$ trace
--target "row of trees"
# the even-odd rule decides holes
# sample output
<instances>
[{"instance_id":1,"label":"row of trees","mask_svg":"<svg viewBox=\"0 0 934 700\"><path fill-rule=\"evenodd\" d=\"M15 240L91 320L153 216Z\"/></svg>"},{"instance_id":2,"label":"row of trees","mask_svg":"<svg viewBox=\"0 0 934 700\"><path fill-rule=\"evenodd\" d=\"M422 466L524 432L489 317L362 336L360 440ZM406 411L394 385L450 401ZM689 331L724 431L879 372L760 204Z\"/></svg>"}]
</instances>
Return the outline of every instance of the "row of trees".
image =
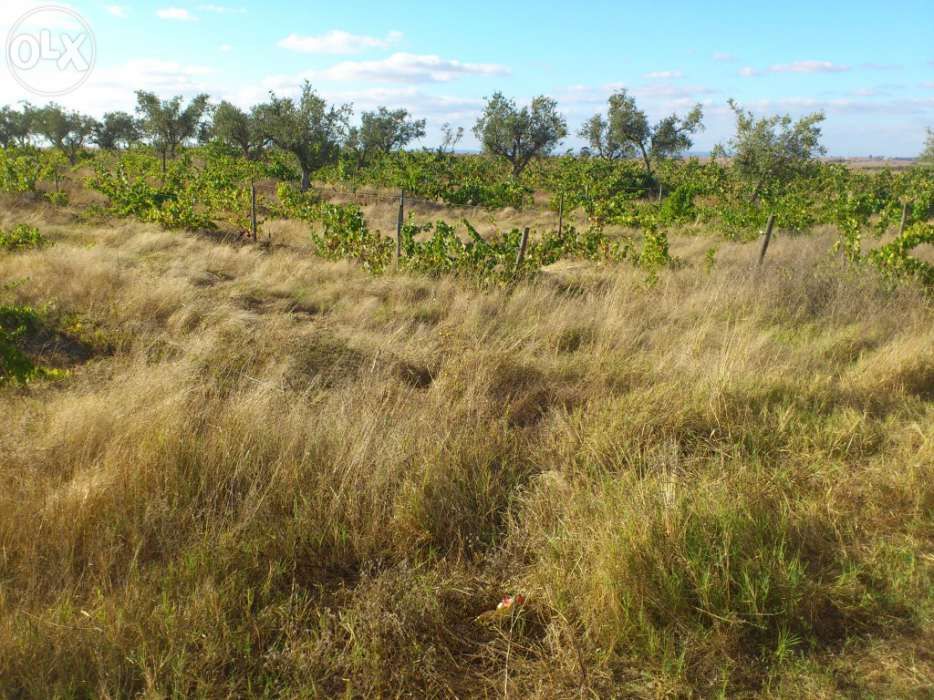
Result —
<instances>
[{"instance_id":1,"label":"row of trees","mask_svg":"<svg viewBox=\"0 0 934 700\"><path fill-rule=\"evenodd\" d=\"M0 110L0 143L2 147L30 145L38 138L60 151L74 164L83 149L92 144L104 149L120 149L144 141L158 151L164 165L186 142L219 142L253 163L261 160L271 147L292 154L300 168L303 191L308 188L312 174L345 154L360 168L379 155L399 150L425 135L425 120L414 120L405 109L364 112L358 126L351 126L352 106L328 104L306 81L297 98L270 95L269 100L246 111L226 101L212 106L207 95L198 95L185 104L181 97L165 100L150 92L138 91L136 113L111 112L99 121L53 103L39 109L27 103L19 110L7 106ZM753 182L752 199L766 195L770 183L786 181L801 174L824 150L820 144L822 112L794 120L788 115L758 118L730 100L738 124L735 137L715 150L715 154L730 156L739 172ZM692 147L694 135L703 129L703 111L699 103L685 115L671 114L653 124L624 89L609 98L607 113L591 117L577 133L588 143L583 154L604 159L636 158L642 162L648 180L652 182L656 165L662 160L679 156ZM523 107L498 92L488 99L473 129L485 153L508 160L514 177L519 177L533 159L551 154L568 132L566 120L558 113L556 100L540 95ZM464 133L445 125L443 151L452 150ZM929 137L928 155L934 160L934 137Z\"/></svg>"},{"instance_id":2,"label":"row of trees","mask_svg":"<svg viewBox=\"0 0 934 700\"><path fill-rule=\"evenodd\" d=\"M236 150L249 161L257 161L273 146L294 154L303 173L303 188L307 187L312 172L336 159L342 149L352 151L362 166L376 155L403 148L412 141L425 135L425 120L413 120L405 109L391 110L384 107L362 114L360 126L350 126L351 105L330 106L306 83L298 100L271 95L269 101L245 111L228 102L212 106L207 95L199 95L185 104L181 96L164 100L149 92L138 91L136 115L123 112L106 113L99 121L75 111L69 111L54 102L39 108L26 102L20 110L7 106L0 110L0 147L27 147L40 140L64 153L72 164L76 163L81 151L91 145L108 150L122 149L145 141L157 151L165 164L185 143L218 141Z\"/></svg>"},{"instance_id":3,"label":"row of trees","mask_svg":"<svg viewBox=\"0 0 934 700\"><path fill-rule=\"evenodd\" d=\"M40 137L75 162L82 149L92 144L104 149L124 148L145 140L167 160L186 142L218 140L238 149L248 160L257 160L271 145L294 155L302 171L304 189L315 170L335 160L342 151L351 153L358 166L362 167L376 155L403 148L425 135L425 120L413 120L405 109L363 112L359 126L351 126L352 106L330 105L306 83L297 99L272 95L268 101L245 111L225 101L212 108L207 95L198 95L185 106L180 96L166 101L149 92L137 92L136 115L112 111L99 121L52 103L40 109L26 103L21 111L6 107L0 113L0 146L23 146ZM608 117L595 116L580 133L590 144L587 152L610 159L640 155L650 176L654 159L676 156L692 146L691 135L701 128L702 111L699 105L683 118L672 114L653 126L625 90L610 98ZM535 97L530 105L520 107L499 92L489 98L473 130L485 152L508 160L517 178L533 159L550 154L568 133L566 120L558 113L556 100L543 96ZM443 150L452 149L464 133L445 125Z\"/></svg>"}]
</instances>

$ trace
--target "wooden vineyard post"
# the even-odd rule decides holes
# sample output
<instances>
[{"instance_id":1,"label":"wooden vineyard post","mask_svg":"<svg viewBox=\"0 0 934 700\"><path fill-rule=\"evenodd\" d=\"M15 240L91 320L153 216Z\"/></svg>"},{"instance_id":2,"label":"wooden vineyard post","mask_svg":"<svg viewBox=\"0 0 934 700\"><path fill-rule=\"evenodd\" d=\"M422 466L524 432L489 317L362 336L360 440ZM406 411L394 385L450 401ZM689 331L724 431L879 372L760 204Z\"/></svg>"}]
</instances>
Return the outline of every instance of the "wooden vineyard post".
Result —
<instances>
[{"instance_id":1,"label":"wooden vineyard post","mask_svg":"<svg viewBox=\"0 0 934 700\"><path fill-rule=\"evenodd\" d=\"M251 233L254 241L256 241L258 236L257 229L257 197L255 181L251 180L250 186L251 190Z\"/></svg>"},{"instance_id":2,"label":"wooden vineyard post","mask_svg":"<svg viewBox=\"0 0 934 700\"><path fill-rule=\"evenodd\" d=\"M899 237L902 236L906 228L909 210L909 204L904 202L902 213L898 234Z\"/></svg>"},{"instance_id":3,"label":"wooden vineyard post","mask_svg":"<svg viewBox=\"0 0 934 700\"><path fill-rule=\"evenodd\" d=\"M770 213L768 219L762 246L758 261L758 266L762 266L770 241L775 221L775 215Z\"/></svg>"},{"instance_id":4,"label":"wooden vineyard post","mask_svg":"<svg viewBox=\"0 0 934 700\"><path fill-rule=\"evenodd\" d=\"M563 233L564 204L564 195L563 190L560 194L559 203L559 209L558 236L561 237Z\"/></svg>"},{"instance_id":5,"label":"wooden vineyard post","mask_svg":"<svg viewBox=\"0 0 934 700\"><path fill-rule=\"evenodd\" d=\"M404 188L400 193L399 205L397 222L396 241L394 257L394 267L398 270L401 256L402 240L402 231L404 220L404 207L405 203Z\"/></svg>"},{"instance_id":6,"label":"wooden vineyard post","mask_svg":"<svg viewBox=\"0 0 934 700\"><path fill-rule=\"evenodd\" d=\"M526 227L523 232L516 260L515 271L518 273L524 260L525 255L528 243L529 233L529 227Z\"/></svg>"}]
</instances>

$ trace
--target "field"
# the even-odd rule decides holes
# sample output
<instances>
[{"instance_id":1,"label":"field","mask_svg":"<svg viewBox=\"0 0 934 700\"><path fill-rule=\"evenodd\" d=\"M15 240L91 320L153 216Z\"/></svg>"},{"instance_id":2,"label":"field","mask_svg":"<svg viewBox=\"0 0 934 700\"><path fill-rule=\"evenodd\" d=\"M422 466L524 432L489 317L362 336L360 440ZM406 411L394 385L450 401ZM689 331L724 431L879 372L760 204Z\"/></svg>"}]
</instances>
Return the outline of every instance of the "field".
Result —
<instances>
[{"instance_id":1,"label":"field","mask_svg":"<svg viewBox=\"0 0 934 700\"><path fill-rule=\"evenodd\" d=\"M0 252L0 324L7 368L20 375L0 387L0 695L7 697L338 697L929 697L934 687L934 310L924 275L931 224L919 207L905 235L894 231L903 208L893 196L867 209L842 201L828 219L789 194L764 264L757 266L759 211L723 232L692 207L681 220L661 203L625 199L637 209L569 207L562 222L575 233L555 238L553 193L536 189L531 206L472 208L412 201L400 271L390 260L397 213L391 200L351 207L352 193L318 200L263 182L261 240L244 237L239 198L233 222L201 227L200 209L151 204L146 191L116 192L117 180L85 188L94 168L84 165L42 201L29 193L4 194L0 231L22 230ZM425 225L470 217L484 241L468 249L454 239ZM526 261L514 271L516 231L534 229ZM922 240L908 258L897 244L911 234ZM507 594L523 600L495 614Z\"/></svg>"}]
</instances>

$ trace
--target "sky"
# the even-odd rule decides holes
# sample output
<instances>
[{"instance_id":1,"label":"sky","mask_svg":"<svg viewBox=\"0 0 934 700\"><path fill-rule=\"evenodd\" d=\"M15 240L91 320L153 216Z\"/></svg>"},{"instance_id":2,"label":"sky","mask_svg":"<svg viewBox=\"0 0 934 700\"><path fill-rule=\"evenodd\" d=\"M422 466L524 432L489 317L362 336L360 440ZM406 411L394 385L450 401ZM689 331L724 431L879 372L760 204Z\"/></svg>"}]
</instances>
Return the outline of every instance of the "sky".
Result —
<instances>
[{"instance_id":1,"label":"sky","mask_svg":"<svg viewBox=\"0 0 934 700\"><path fill-rule=\"evenodd\" d=\"M442 123L465 127L464 149L477 147L470 130L487 96L499 91L523 104L541 93L555 98L570 127L561 150L583 145L575 134L584 120L605 109L609 94L626 87L653 120L703 104L706 130L696 138L693 151L704 152L729 138L735 123L726 101L731 98L758 114L826 112L823 142L832 156L913 156L922 150L926 127L934 127L934 0L787 0L783 3L669 0L664 3L592 0L576 3L528 0L433 3L408 1L218 0L219 4L182 0L83 0L60 4L68 13L28 13L55 0L0 0L0 35L6 41L0 80L0 104L49 101L32 91L57 84L56 61L44 59L31 68L22 45L18 66L10 58L11 42L47 27L54 50L65 33L76 46L80 34L93 34L94 60L90 68L90 40L81 43L88 68L71 63L65 69L82 73L83 84L53 99L66 106L98 116L109 110L133 111L135 89L146 89L165 97L208 92L215 101L225 99L247 108L270 95L294 95L306 78L329 101L353 103L357 113L380 106L403 107L428 122L428 134L419 145L435 146Z\"/></svg>"}]
</instances>

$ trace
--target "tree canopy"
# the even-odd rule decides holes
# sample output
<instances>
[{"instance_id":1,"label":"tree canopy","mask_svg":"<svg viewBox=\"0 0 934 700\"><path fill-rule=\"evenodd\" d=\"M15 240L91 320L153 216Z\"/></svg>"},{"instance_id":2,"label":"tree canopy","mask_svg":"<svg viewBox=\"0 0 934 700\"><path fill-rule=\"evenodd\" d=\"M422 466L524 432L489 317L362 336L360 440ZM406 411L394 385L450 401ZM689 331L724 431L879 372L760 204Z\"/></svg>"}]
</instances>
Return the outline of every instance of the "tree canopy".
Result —
<instances>
[{"instance_id":1,"label":"tree canopy","mask_svg":"<svg viewBox=\"0 0 934 700\"><path fill-rule=\"evenodd\" d=\"M254 161L259 159L271 140L264 134L255 109L249 113L226 101L222 101L217 107L214 112L212 128L212 135L215 139L236 150L247 160Z\"/></svg>"},{"instance_id":2,"label":"tree canopy","mask_svg":"<svg viewBox=\"0 0 934 700\"><path fill-rule=\"evenodd\" d=\"M414 140L425 137L426 119L416 120L411 118L408 111L404 109L390 110L385 107L380 107L375 111L361 113L361 125L350 130L349 140L360 155L363 163L376 154L385 154L403 148Z\"/></svg>"},{"instance_id":3,"label":"tree canopy","mask_svg":"<svg viewBox=\"0 0 934 700\"><path fill-rule=\"evenodd\" d=\"M33 112L31 121L33 130L66 156L71 164L75 164L79 155L94 133L97 123L93 118L82 114L76 111L67 111L54 102Z\"/></svg>"},{"instance_id":4,"label":"tree canopy","mask_svg":"<svg viewBox=\"0 0 934 700\"><path fill-rule=\"evenodd\" d=\"M649 177L653 174L652 161L673 157L687 150L693 145L692 136L703 129L703 111L701 105L696 105L684 118L672 113L652 126L645 112L639 109L634 98L624 89L609 97L607 119L598 113L585 123L577 134L588 142L590 153L610 159L639 156Z\"/></svg>"},{"instance_id":5,"label":"tree canopy","mask_svg":"<svg viewBox=\"0 0 934 700\"><path fill-rule=\"evenodd\" d=\"M736 117L736 134L727 144L718 146L714 152L714 156L730 156L738 172L752 187L752 199L770 195L792 179L809 172L818 156L827 152L820 142L821 134L820 124L826 119L823 112L812 113L795 120L788 114L756 118L752 112L743 109L732 99L728 101Z\"/></svg>"},{"instance_id":6,"label":"tree canopy","mask_svg":"<svg viewBox=\"0 0 934 700\"><path fill-rule=\"evenodd\" d=\"M95 126L93 140L98 147L108 150L115 150L119 148L126 148L142 139L141 127L138 120L126 112L119 111L105 113L101 121Z\"/></svg>"},{"instance_id":7,"label":"tree canopy","mask_svg":"<svg viewBox=\"0 0 934 700\"><path fill-rule=\"evenodd\" d=\"M166 157L174 157L178 147L197 136L203 128L203 120L209 109L209 97L205 93L195 96L183 110L182 106L183 98L178 96L168 100L160 100L153 92L137 91L137 111L141 119L142 131L161 155L164 169Z\"/></svg>"},{"instance_id":8,"label":"tree canopy","mask_svg":"<svg viewBox=\"0 0 934 700\"><path fill-rule=\"evenodd\" d=\"M439 145L435 150L437 154L441 155L454 152L458 143L463 139L464 133L464 128L460 126L456 127L446 122L441 127L441 141Z\"/></svg>"},{"instance_id":9,"label":"tree canopy","mask_svg":"<svg viewBox=\"0 0 934 700\"><path fill-rule=\"evenodd\" d=\"M271 92L269 101L255 108L255 114L265 136L280 149L292 153L297 159L302 172L302 191L309 187L311 173L323 166L333 162L339 157L341 147L347 136L352 109L350 105L330 105L305 81L298 101L285 97L278 97Z\"/></svg>"},{"instance_id":10,"label":"tree canopy","mask_svg":"<svg viewBox=\"0 0 934 700\"><path fill-rule=\"evenodd\" d=\"M487 102L473 129L474 133L481 142L484 152L505 158L512 164L513 176L517 177L534 158L549 154L567 134L566 120L557 111L557 101L543 95L533 99L530 106L517 107L515 101L507 98L498 91Z\"/></svg>"},{"instance_id":11,"label":"tree canopy","mask_svg":"<svg viewBox=\"0 0 934 700\"><path fill-rule=\"evenodd\" d=\"M0 147L7 148L13 146L22 147L28 145L32 132L32 123L33 109L27 104L20 110L5 105L0 111Z\"/></svg>"}]
</instances>

